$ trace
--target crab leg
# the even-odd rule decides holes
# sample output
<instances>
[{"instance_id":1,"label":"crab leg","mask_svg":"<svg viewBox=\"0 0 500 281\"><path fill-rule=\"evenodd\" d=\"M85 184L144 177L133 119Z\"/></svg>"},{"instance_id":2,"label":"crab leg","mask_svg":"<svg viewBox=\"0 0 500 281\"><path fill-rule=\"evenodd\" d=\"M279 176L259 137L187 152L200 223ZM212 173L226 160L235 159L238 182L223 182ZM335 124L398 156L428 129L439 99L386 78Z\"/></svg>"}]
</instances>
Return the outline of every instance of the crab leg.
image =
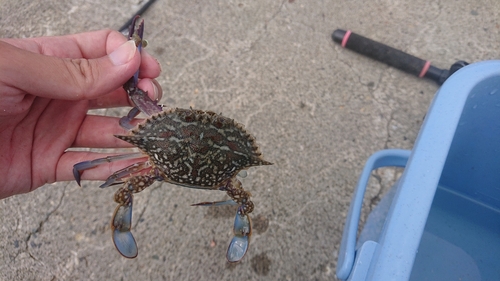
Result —
<instances>
[{"instance_id":1,"label":"crab leg","mask_svg":"<svg viewBox=\"0 0 500 281\"><path fill-rule=\"evenodd\" d=\"M106 180L100 187L101 188L107 187L116 184L122 183L124 182L119 182L118 180L131 175L145 169L150 167L150 163L148 162L144 162L140 163L136 163L129 166L123 169L117 171L108 177Z\"/></svg>"},{"instance_id":2,"label":"crab leg","mask_svg":"<svg viewBox=\"0 0 500 281\"><path fill-rule=\"evenodd\" d=\"M232 200L212 202L203 202L191 205L194 206L211 206L234 205L239 205L235 219L233 229L234 236L229 245L226 257L229 262L238 262L243 258L247 251L249 246L249 241L252 231L251 220L248 214L253 211L254 205L250 198L250 193L244 190L241 186L241 182L235 178L228 181L220 190L225 190Z\"/></svg>"},{"instance_id":3,"label":"crab leg","mask_svg":"<svg viewBox=\"0 0 500 281\"><path fill-rule=\"evenodd\" d=\"M235 219L233 229L234 236L230 243L228 248L226 257L229 262L237 262L241 260L244 256L248 249L249 243L249 239L251 235L251 230L252 230L250 217L243 212L244 206L239 206ZM203 202L191 205L194 206L212 206L233 205L237 205L239 204L232 200L227 201L209 202Z\"/></svg>"},{"instance_id":4,"label":"crab leg","mask_svg":"<svg viewBox=\"0 0 500 281\"><path fill-rule=\"evenodd\" d=\"M138 255L138 250L137 245L133 236L131 232L132 216L132 212L133 198L134 197L130 196L129 202L123 205L119 205L115 210L111 224L112 236L113 241L116 248L124 257L130 258L134 258Z\"/></svg>"},{"instance_id":5,"label":"crab leg","mask_svg":"<svg viewBox=\"0 0 500 281\"><path fill-rule=\"evenodd\" d=\"M193 206L215 206L232 205L237 205L239 204L232 200L228 200L226 201L208 202L202 202L190 205Z\"/></svg>"},{"instance_id":6,"label":"crab leg","mask_svg":"<svg viewBox=\"0 0 500 281\"><path fill-rule=\"evenodd\" d=\"M129 29L129 33L128 38L130 40L134 40L138 49L139 53L140 52L142 51L143 43L144 21L145 20L141 20L137 27L136 26L137 20L141 17L138 15L133 18L133 19ZM138 71L134 74L133 79L133 85L137 87L138 81L138 79L139 71Z\"/></svg>"},{"instance_id":7,"label":"crab leg","mask_svg":"<svg viewBox=\"0 0 500 281\"><path fill-rule=\"evenodd\" d=\"M116 248L120 254L127 258L135 258L138 252L137 245L131 231L130 233L132 222L132 210L133 194L141 191L152 184L159 177L153 172L150 174L131 177L125 182L124 186L117 191L114 196L114 200L120 205L115 210L111 223L112 234L112 238Z\"/></svg>"},{"instance_id":8,"label":"crab leg","mask_svg":"<svg viewBox=\"0 0 500 281\"><path fill-rule=\"evenodd\" d=\"M142 90L137 87L138 83L139 69L130 80L129 80L122 86L128 94L135 108L139 110L149 116L162 111L162 108L156 104L156 102L150 99L146 92ZM138 25L136 29L136 23L140 16L136 16L133 20L129 32L129 40L134 40L139 52L141 52L144 44L145 47L145 42L143 41L144 23L143 19ZM131 128L130 121L138 114L137 110L132 109L127 116L122 118L120 121L121 125L128 129Z\"/></svg>"},{"instance_id":9,"label":"crab leg","mask_svg":"<svg viewBox=\"0 0 500 281\"><path fill-rule=\"evenodd\" d=\"M80 162L74 165L73 170L73 174L78 185L80 185L81 177L81 173L85 170L96 167L97 166L105 163L109 163L121 160L136 158L138 158L145 155L144 154L139 152L138 152L134 153L124 154L122 155L108 156L107 157L95 159L90 161L86 161Z\"/></svg>"},{"instance_id":10,"label":"crab leg","mask_svg":"<svg viewBox=\"0 0 500 281\"><path fill-rule=\"evenodd\" d=\"M127 90L128 95L135 107L145 114L149 116L162 111L162 107L156 104L156 102L150 99L146 92L136 87L135 88Z\"/></svg>"},{"instance_id":11,"label":"crab leg","mask_svg":"<svg viewBox=\"0 0 500 281\"><path fill-rule=\"evenodd\" d=\"M251 235L251 230L252 230L250 217L247 214L243 215L241 213L241 207L239 207L235 218L233 230L234 236L230 243L228 248L226 257L229 262L239 262L243 258L247 251L249 246L249 239Z\"/></svg>"},{"instance_id":12,"label":"crab leg","mask_svg":"<svg viewBox=\"0 0 500 281\"><path fill-rule=\"evenodd\" d=\"M131 124L131 121L141 112L135 107L133 107L126 116L121 117L119 121L119 125L123 128L129 131L133 129L135 126Z\"/></svg>"}]
</instances>

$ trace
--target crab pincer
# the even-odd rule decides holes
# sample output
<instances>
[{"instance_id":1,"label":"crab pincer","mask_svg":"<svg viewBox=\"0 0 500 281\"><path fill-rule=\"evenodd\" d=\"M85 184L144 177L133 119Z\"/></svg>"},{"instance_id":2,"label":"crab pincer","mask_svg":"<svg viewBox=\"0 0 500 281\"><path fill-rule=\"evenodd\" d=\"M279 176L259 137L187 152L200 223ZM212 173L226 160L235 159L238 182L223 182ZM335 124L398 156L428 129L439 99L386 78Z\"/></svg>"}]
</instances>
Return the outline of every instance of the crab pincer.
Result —
<instances>
[{"instance_id":1,"label":"crab pincer","mask_svg":"<svg viewBox=\"0 0 500 281\"><path fill-rule=\"evenodd\" d=\"M141 112L149 116L162 111L162 108L154 101L150 99L146 92L139 88L138 89L139 71L138 69L137 71L123 86L134 106L127 115L121 118L119 123L124 129L130 130L136 127L131 124L132 120ZM146 42L143 38L144 28L144 20L141 20L138 24L137 22L140 16L135 16L129 30L128 40L134 40L139 52L142 52L142 48L145 47Z\"/></svg>"}]
</instances>

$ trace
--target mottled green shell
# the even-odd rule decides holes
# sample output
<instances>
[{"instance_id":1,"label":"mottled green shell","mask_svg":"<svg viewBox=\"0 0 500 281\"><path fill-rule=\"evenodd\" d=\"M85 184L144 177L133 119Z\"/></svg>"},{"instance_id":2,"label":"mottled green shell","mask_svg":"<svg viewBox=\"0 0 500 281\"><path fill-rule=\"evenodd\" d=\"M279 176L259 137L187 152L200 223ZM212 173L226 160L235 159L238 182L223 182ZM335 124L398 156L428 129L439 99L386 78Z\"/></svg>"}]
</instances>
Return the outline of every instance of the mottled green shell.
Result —
<instances>
[{"instance_id":1,"label":"mottled green shell","mask_svg":"<svg viewBox=\"0 0 500 281\"><path fill-rule=\"evenodd\" d=\"M116 136L136 146L148 155L153 166L162 173L163 180L176 184L197 188L217 188L233 177L240 171L251 166L270 165L268 161L263 160L253 137L244 129L242 125L227 117L208 111L175 108L167 110L152 116L133 130L130 136Z\"/></svg>"}]
</instances>

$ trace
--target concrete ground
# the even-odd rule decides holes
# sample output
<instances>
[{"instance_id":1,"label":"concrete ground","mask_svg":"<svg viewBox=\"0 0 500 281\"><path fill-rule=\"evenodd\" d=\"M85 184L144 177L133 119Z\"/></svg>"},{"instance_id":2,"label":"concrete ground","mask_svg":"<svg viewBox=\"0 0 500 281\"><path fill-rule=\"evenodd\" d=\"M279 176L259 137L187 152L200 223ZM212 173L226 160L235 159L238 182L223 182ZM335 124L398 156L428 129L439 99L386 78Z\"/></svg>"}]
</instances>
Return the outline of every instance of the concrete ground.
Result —
<instances>
[{"instance_id":1,"label":"concrete ground","mask_svg":"<svg viewBox=\"0 0 500 281\"><path fill-rule=\"evenodd\" d=\"M112 196L116 188L98 189L99 182L84 182L83 188L71 181L44 186L29 194L19 195L0 201L0 280L334 280L338 249L345 218L355 184L365 161L373 152L386 148L411 149L437 86L433 82L421 80L342 48L331 41L331 32L338 28L348 29L431 61L437 67L448 68L459 59L471 62L500 58L500 2L496 0L416 1L300 1L177 1L159 0L145 15L149 51L162 63L163 71L158 79L164 90L163 104L174 107L192 107L220 112L244 124L257 139L265 158L275 165L249 169L248 177L242 180L245 188L251 191L256 208L253 214L254 230L249 251L240 264L228 264L225 259L226 248L231 238L235 209L191 207L192 203L225 199L222 192L193 190L167 184L157 184L136 195L133 231L139 246L139 256L131 261L122 257L115 251L110 235L109 221L115 206ZM109 1L32 1L4 0L0 9L0 37L26 37L60 35L107 28L119 28L143 4L141 0ZM398 174L393 170L384 170L376 174L367 195L363 219ZM108 115L123 115L124 110L105 110Z\"/></svg>"}]
</instances>

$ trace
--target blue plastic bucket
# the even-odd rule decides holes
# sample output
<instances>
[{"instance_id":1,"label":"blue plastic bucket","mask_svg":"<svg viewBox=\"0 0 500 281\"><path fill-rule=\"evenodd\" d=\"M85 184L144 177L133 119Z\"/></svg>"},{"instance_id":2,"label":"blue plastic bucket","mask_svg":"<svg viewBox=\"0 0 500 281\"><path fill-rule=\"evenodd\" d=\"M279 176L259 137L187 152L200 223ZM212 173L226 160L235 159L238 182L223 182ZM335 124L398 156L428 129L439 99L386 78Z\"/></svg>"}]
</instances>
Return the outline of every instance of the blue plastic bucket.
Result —
<instances>
[{"instance_id":1,"label":"blue plastic bucket","mask_svg":"<svg viewBox=\"0 0 500 281\"><path fill-rule=\"evenodd\" d=\"M500 280L500 61L485 61L467 66L458 71L445 82L435 96L412 151L400 150L383 150L372 155L366 163L353 197L343 233L337 268L337 277L342 280L420 280ZM371 171L384 166L406 167L400 179L369 216L358 241L356 236L364 193Z\"/></svg>"}]
</instances>

